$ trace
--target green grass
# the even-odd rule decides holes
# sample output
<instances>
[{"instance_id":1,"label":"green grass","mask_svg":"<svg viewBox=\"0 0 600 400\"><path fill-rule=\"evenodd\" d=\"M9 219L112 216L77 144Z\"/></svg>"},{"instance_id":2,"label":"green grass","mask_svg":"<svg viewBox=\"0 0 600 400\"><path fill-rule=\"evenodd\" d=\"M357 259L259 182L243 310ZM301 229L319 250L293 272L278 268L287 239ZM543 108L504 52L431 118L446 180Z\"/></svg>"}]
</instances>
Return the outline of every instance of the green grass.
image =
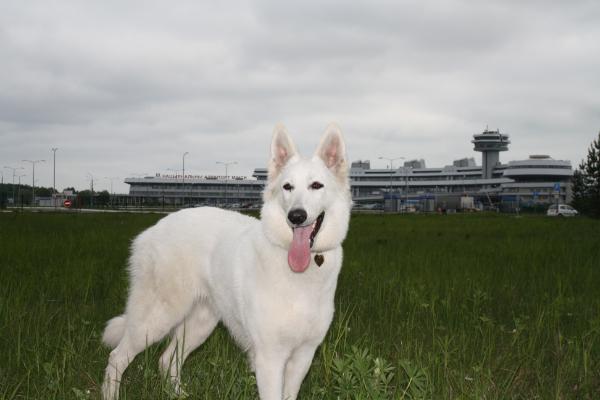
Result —
<instances>
[{"instance_id":1,"label":"green grass","mask_svg":"<svg viewBox=\"0 0 600 400\"><path fill-rule=\"evenodd\" d=\"M336 315L329 334L317 353L299 398L304 399L413 399L422 398L465 399L600 399L600 221L582 218L560 219L490 215L354 215L345 247L345 260L336 295ZM66 214L0 213L0 399L97 399L108 352L99 341L106 320L123 311L127 287L125 266L130 239L163 216L150 214ZM220 326L204 345L190 356L183 369L183 381L190 398L223 399L256 399L255 381L244 358ZM161 342L139 355L125 374L121 392L124 399L172 399L170 387L158 376L158 357L165 344Z\"/></svg>"}]
</instances>

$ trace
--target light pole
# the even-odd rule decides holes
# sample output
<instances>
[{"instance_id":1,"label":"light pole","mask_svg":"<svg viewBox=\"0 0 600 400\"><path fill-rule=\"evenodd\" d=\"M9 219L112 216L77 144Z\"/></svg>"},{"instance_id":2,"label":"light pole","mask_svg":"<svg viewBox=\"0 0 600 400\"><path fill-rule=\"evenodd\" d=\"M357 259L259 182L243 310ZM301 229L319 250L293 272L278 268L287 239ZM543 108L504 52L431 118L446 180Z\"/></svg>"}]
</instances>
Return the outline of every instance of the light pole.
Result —
<instances>
[{"instance_id":1,"label":"light pole","mask_svg":"<svg viewBox=\"0 0 600 400\"><path fill-rule=\"evenodd\" d=\"M184 152L182 156L182 177L183 191L183 195L182 206L186 205L185 204L185 157L190 153L188 152Z\"/></svg>"},{"instance_id":2,"label":"light pole","mask_svg":"<svg viewBox=\"0 0 600 400\"><path fill-rule=\"evenodd\" d=\"M113 199L114 195L113 188L113 182L115 179L119 179L119 177L104 177L104 179L106 179L110 181L110 205L112 208L113 204Z\"/></svg>"},{"instance_id":3,"label":"light pole","mask_svg":"<svg viewBox=\"0 0 600 400\"><path fill-rule=\"evenodd\" d=\"M31 206L35 206L35 164L41 162L45 162L45 160L21 160L24 162L28 162L32 164L32 202Z\"/></svg>"},{"instance_id":4,"label":"light pole","mask_svg":"<svg viewBox=\"0 0 600 400\"><path fill-rule=\"evenodd\" d=\"M92 174L88 172L87 175L87 176L90 180L91 195L90 198L90 208L93 208L94 187L94 178Z\"/></svg>"},{"instance_id":5,"label":"light pole","mask_svg":"<svg viewBox=\"0 0 600 400\"><path fill-rule=\"evenodd\" d=\"M27 175L25 174L19 174L17 175L18 179L18 195L17 195L20 200L21 198L21 209L23 205L21 197L21 177L23 177ZM13 204L14 202L14 197L13 199Z\"/></svg>"},{"instance_id":6,"label":"light pole","mask_svg":"<svg viewBox=\"0 0 600 400\"><path fill-rule=\"evenodd\" d=\"M228 178L228 166L237 164L237 161L230 161L228 162L220 161L215 162L218 164L224 165L226 174L225 175L225 183L224 200L226 206L227 204L227 198Z\"/></svg>"},{"instance_id":7,"label":"light pole","mask_svg":"<svg viewBox=\"0 0 600 400\"><path fill-rule=\"evenodd\" d=\"M59 149L57 148L53 148L51 149L53 152L53 191L52 196L54 208L56 208L56 186L55 181L56 173L55 175L56 167L56 151Z\"/></svg>"},{"instance_id":8,"label":"light pole","mask_svg":"<svg viewBox=\"0 0 600 400\"><path fill-rule=\"evenodd\" d=\"M15 198L15 182L16 170L20 170L25 168L21 167L16 167L4 166L4 168L12 170L12 197L13 207L16 203Z\"/></svg>"},{"instance_id":9,"label":"light pole","mask_svg":"<svg viewBox=\"0 0 600 400\"><path fill-rule=\"evenodd\" d=\"M390 200L393 200L391 192L392 192L392 186L393 166L393 162L397 160L405 159L405 157L403 157L389 158L380 156L380 157L377 158L381 159L386 160L390 162L390 183L389 188L390 196Z\"/></svg>"}]
</instances>

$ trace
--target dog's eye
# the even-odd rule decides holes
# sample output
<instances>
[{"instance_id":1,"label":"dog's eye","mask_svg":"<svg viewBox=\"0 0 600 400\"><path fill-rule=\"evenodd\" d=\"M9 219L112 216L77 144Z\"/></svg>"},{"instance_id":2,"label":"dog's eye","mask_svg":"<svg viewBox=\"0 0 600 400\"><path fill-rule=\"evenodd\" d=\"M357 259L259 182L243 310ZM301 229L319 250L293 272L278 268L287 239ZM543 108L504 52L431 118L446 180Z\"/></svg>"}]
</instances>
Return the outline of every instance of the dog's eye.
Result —
<instances>
[{"instance_id":1,"label":"dog's eye","mask_svg":"<svg viewBox=\"0 0 600 400\"><path fill-rule=\"evenodd\" d=\"M291 184L287 183L283 185L283 189L287 191L291 191L293 188L293 186Z\"/></svg>"},{"instance_id":2,"label":"dog's eye","mask_svg":"<svg viewBox=\"0 0 600 400\"><path fill-rule=\"evenodd\" d=\"M324 185L321 183L316 181L312 183L310 187L315 190L321 189Z\"/></svg>"}]
</instances>

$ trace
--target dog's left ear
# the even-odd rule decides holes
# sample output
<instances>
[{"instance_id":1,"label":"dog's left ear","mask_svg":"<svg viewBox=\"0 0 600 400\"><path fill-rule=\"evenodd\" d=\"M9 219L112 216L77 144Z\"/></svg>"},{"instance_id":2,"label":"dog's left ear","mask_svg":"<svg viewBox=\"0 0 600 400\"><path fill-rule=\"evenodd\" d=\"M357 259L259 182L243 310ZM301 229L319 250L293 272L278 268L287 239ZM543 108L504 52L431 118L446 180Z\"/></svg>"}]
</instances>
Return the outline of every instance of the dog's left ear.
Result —
<instances>
[{"instance_id":1,"label":"dog's left ear","mask_svg":"<svg viewBox=\"0 0 600 400\"><path fill-rule=\"evenodd\" d=\"M341 130L337 124L332 123L327 128L315 153L315 156L319 157L332 172L342 181L346 180L348 172L348 166L346 156L345 144L341 132Z\"/></svg>"}]
</instances>

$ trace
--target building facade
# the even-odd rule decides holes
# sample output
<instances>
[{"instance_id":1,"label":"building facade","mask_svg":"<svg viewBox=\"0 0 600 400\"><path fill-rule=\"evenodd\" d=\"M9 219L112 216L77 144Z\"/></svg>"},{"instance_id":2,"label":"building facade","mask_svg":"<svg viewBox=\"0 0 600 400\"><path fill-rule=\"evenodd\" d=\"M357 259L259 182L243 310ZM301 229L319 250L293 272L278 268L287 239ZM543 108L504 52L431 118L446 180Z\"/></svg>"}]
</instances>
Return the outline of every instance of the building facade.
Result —
<instances>
[{"instance_id":1,"label":"building facade","mask_svg":"<svg viewBox=\"0 0 600 400\"><path fill-rule=\"evenodd\" d=\"M432 211L439 208L455 209L475 207L479 209L489 207L510 210L527 207L544 207L555 202L565 203L570 201L570 182L573 172L570 161L555 160L546 155L532 155L527 160L512 161L505 164L500 163L499 152L508 150L509 136L498 131L487 130L473 137L474 150L482 153L482 166L477 166L473 158L465 158L455 161L453 165L436 168L425 168L425 160L411 161L396 169L372 169L368 160L353 162L350 171L352 197L356 204L397 211L408 206L425 211ZM140 178L128 178L124 181L130 185L130 196L140 197L146 203L180 205L194 204L209 205L230 205L234 207L257 207L261 201L261 193L267 180L267 168L255 168L252 178L236 177L162 175Z\"/></svg>"},{"instance_id":2,"label":"building facade","mask_svg":"<svg viewBox=\"0 0 600 400\"><path fill-rule=\"evenodd\" d=\"M130 185L129 195L139 199L139 204L148 205L206 205L219 206L228 205L234 207L250 207L261 203L261 194L264 187L264 182L241 176L209 176L187 175L184 178L181 174L171 175L155 174L157 175L138 178L126 178L124 182Z\"/></svg>"}]
</instances>

